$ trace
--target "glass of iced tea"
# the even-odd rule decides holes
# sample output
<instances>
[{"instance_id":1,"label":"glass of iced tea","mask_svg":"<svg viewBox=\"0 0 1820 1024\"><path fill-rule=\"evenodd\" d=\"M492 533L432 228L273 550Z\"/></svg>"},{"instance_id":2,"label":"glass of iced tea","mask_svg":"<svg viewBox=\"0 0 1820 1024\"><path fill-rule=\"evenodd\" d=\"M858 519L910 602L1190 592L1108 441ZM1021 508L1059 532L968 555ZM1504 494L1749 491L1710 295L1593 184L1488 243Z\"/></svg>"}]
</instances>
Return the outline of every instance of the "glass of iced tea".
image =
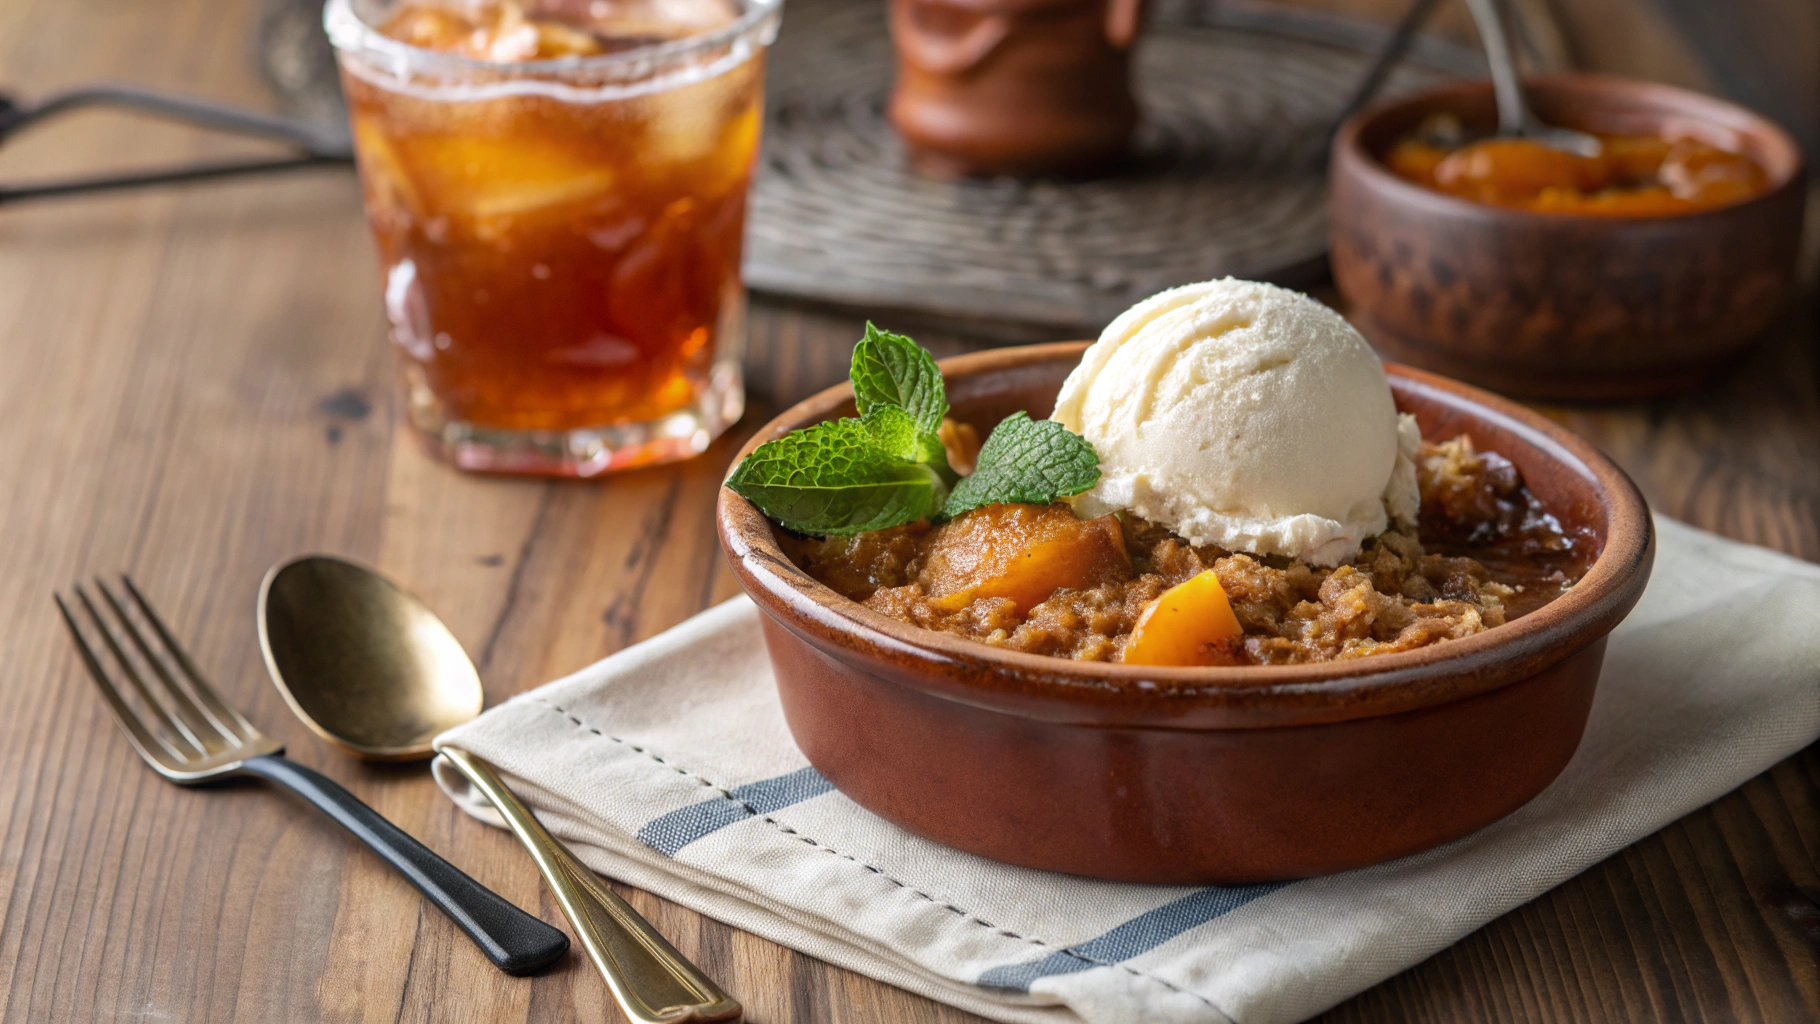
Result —
<instances>
[{"instance_id":1,"label":"glass of iced tea","mask_svg":"<svg viewBox=\"0 0 1820 1024\"><path fill-rule=\"evenodd\" d=\"M399 360L408 419L436 451L464 469L579 477L698 454L742 412L743 291L740 263L747 186L761 135L763 55L776 30L782 0L329 0L324 20L340 62L368 215L382 260L384 300Z\"/></svg>"}]
</instances>

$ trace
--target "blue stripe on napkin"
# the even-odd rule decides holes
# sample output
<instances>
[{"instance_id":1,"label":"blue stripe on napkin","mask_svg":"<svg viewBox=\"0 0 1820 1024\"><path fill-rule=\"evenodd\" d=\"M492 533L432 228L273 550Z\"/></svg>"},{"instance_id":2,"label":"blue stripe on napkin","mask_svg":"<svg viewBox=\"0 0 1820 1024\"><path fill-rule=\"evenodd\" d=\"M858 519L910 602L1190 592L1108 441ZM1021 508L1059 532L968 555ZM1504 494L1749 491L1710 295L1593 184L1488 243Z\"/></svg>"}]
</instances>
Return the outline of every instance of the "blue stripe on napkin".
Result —
<instances>
[{"instance_id":1,"label":"blue stripe on napkin","mask_svg":"<svg viewBox=\"0 0 1820 1024\"><path fill-rule=\"evenodd\" d=\"M1036 961L992 968L981 975L977 983L985 987L1026 991L1034 980L1042 977L1073 973L1130 959L1146 952L1196 926L1203 924L1283 887L1287 882L1246 886L1203 889L1139 915L1086 942L1058 951Z\"/></svg>"},{"instance_id":2,"label":"blue stripe on napkin","mask_svg":"<svg viewBox=\"0 0 1820 1024\"><path fill-rule=\"evenodd\" d=\"M737 787L720 796L667 813L647 823L637 834L639 841L671 858L689 844L731 824L774 811L831 791L833 786L811 766L794 772Z\"/></svg>"}]
</instances>

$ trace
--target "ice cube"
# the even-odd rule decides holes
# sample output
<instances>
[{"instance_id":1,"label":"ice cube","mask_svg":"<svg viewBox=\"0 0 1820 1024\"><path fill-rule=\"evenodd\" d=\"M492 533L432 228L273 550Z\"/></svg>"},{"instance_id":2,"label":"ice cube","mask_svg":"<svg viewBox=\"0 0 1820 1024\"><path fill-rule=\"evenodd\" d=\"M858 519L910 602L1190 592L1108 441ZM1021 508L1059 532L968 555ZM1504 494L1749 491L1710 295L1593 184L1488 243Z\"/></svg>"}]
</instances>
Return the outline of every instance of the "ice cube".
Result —
<instances>
[{"instance_id":1,"label":"ice cube","mask_svg":"<svg viewBox=\"0 0 1820 1024\"><path fill-rule=\"evenodd\" d=\"M389 19L380 29L385 35L413 46L447 52L465 52L478 26L473 21L454 11L438 6L412 3L406 6Z\"/></svg>"},{"instance_id":2,"label":"ice cube","mask_svg":"<svg viewBox=\"0 0 1820 1024\"><path fill-rule=\"evenodd\" d=\"M423 213L421 199L398 154L376 119L357 115L353 120L352 128L357 156L364 183L371 216L376 220L405 223Z\"/></svg>"},{"instance_id":3,"label":"ice cube","mask_svg":"<svg viewBox=\"0 0 1820 1024\"><path fill-rule=\"evenodd\" d=\"M614 175L604 167L567 176L538 179L501 179L491 183L468 204L468 211L475 217L484 219L508 216L520 216L551 208L603 197L611 191Z\"/></svg>"},{"instance_id":4,"label":"ice cube","mask_svg":"<svg viewBox=\"0 0 1820 1024\"><path fill-rule=\"evenodd\" d=\"M432 4L410 3L386 23L381 31L411 45L483 59L504 62L596 55L605 51L602 40L587 28L565 23L559 12L534 8L529 14L517 0L506 1L471 5L462 13Z\"/></svg>"},{"instance_id":5,"label":"ice cube","mask_svg":"<svg viewBox=\"0 0 1820 1024\"><path fill-rule=\"evenodd\" d=\"M688 163L707 159L724 145L749 151L735 159L742 164L750 159L749 152L757 137L756 102L752 92L756 70L749 64L709 78L636 99L637 118L646 125L646 138L640 153L641 162ZM748 124L739 123L750 114L755 118Z\"/></svg>"},{"instance_id":6,"label":"ice cube","mask_svg":"<svg viewBox=\"0 0 1820 1024\"><path fill-rule=\"evenodd\" d=\"M589 0L585 7L587 27L609 41L645 37L676 39L708 31L726 24L737 17L738 12L732 0Z\"/></svg>"},{"instance_id":7,"label":"ice cube","mask_svg":"<svg viewBox=\"0 0 1820 1024\"><path fill-rule=\"evenodd\" d=\"M534 136L523 135L514 137L443 136L418 140L412 151L420 166L419 178L424 201L438 212L484 220L525 215L607 197L615 186L614 170L569 148Z\"/></svg>"}]
</instances>

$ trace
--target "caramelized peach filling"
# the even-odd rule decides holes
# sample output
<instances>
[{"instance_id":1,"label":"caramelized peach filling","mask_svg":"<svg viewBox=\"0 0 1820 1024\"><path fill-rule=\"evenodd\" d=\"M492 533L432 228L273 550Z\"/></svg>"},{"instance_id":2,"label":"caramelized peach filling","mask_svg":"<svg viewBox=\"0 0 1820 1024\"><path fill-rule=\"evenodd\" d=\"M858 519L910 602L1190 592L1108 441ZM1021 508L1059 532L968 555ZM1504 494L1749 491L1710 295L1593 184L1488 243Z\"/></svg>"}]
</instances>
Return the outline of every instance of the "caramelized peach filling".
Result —
<instances>
[{"instance_id":1,"label":"caramelized peach filling","mask_svg":"<svg viewBox=\"0 0 1820 1024\"><path fill-rule=\"evenodd\" d=\"M1352 562L1332 569L1190 545L1159 526L1123 514L1079 521L1067 505L992 505L934 527L922 521L849 537L780 537L787 555L812 576L871 609L912 624L1011 650L1066 658L1154 665L1224 665L1309 663L1409 650L1478 633L1541 606L1574 585L1591 553L1589 539L1566 534L1528 490L1512 463L1461 438L1424 446L1417 467L1422 499L1420 534L1391 531L1373 538Z\"/></svg>"},{"instance_id":2,"label":"caramelized peach filling","mask_svg":"<svg viewBox=\"0 0 1820 1024\"><path fill-rule=\"evenodd\" d=\"M1747 155L1691 138L1601 134L1602 152L1596 157L1586 157L1556 150L1522 138L1492 138L1457 144L1448 139L1458 128L1428 126L1397 142L1386 156L1386 164L1401 177L1431 189L1488 204L1541 211L1627 217L1671 216L1735 204L1768 189L1767 172Z\"/></svg>"}]
</instances>

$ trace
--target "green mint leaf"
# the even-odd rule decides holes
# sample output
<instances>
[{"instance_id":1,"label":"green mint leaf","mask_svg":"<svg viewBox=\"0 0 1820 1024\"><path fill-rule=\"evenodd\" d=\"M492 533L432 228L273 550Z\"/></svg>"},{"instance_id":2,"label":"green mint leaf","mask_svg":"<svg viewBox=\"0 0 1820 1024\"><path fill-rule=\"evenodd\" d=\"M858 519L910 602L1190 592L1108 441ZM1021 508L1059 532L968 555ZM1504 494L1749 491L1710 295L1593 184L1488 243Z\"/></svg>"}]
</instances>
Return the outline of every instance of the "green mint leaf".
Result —
<instances>
[{"instance_id":1,"label":"green mint leaf","mask_svg":"<svg viewBox=\"0 0 1820 1024\"><path fill-rule=\"evenodd\" d=\"M948 409L942 377L933 357L908 337L879 330L868 321L863 337L854 349L850 372L858 409L862 416L881 406L896 406L907 412L920 429L932 435L937 432Z\"/></svg>"},{"instance_id":2,"label":"green mint leaf","mask_svg":"<svg viewBox=\"0 0 1820 1024\"><path fill-rule=\"evenodd\" d=\"M789 530L811 535L839 535L873 531L936 515L947 496L947 486L933 466L909 462L879 444L873 427L858 419L844 419L803 429L764 444L741 462L727 481L728 486Z\"/></svg>"},{"instance_id":3,"label":"green mint leaf","mask_svg":"<svg viewBox=\"0 0 1820 1024\"><path fill-rule=\"evenodd\" d=\"M1052 420L1033 421L1021 411L1002 420L982 446L974 473L960 482L948 496L942 513L952 517L981 506L1002 503L1047 503L1088 490L1099 478L1097 455L1088 441Z\"/></svg>"},{"instance_id":4,"label":"green mint leaf","mask_svg":"<svg viewBox=\"0 0 1820 1024\"><path fill-rule=\"evenodd\" d=\"M948 410L942 378L934 359L910 338L879 330L871 323L853 353L851 375L860 418L820 424L762 445L736 467L726 484L784 527L806 534L837 535L865 532L939 515L958 476L950 466L938 432Z\"/></svg>"},{"instance_id":5,"label":"green mint leaf","mask_svg":"<svg viewBox=\"0 0 1820 1024\"><path fill-rule=\"evenodd\" d=\"M866 428L876 446L906 461L917 463L931 463L939 473L947 470L946 451L938 435L922 430L905 410L895 405L879 405L868 410L860 421Z\"/></svg>"}]
</instances>

